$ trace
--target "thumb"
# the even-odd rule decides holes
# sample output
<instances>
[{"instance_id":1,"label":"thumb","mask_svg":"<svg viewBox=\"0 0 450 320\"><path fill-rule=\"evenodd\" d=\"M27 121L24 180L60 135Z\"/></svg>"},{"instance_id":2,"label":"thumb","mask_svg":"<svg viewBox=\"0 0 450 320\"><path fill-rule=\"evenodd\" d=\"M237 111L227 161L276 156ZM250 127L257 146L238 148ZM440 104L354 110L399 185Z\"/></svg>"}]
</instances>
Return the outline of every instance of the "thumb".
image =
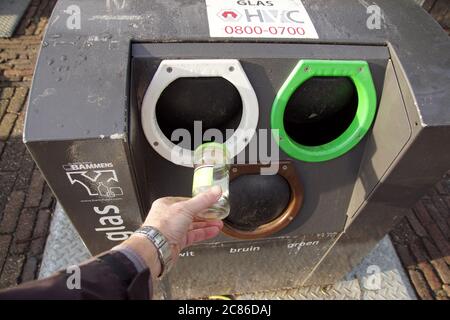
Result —
<instances>
[{"instance_id":1,"label":"thumb","mask_svg":"<svg viewBox=\"0 0 450 320\"><path fill-rule=\"evenodd\" d=\"M220 197L222 193L220 186L214 186L207 191L199 194L183 203L183 210L193 216L194 216L210 207L217 202Z\"/></svg>"}]
</instances>

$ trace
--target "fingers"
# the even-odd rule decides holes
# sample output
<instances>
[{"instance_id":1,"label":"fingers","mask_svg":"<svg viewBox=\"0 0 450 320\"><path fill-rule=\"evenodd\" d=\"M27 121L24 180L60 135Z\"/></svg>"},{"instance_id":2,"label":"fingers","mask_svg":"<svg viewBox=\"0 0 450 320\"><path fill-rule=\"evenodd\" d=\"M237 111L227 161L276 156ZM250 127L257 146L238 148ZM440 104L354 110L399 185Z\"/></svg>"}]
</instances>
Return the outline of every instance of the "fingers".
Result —
<instances>
[{"instance_id":1,"label":"fingers","mask_svg":"<svg viewBox=\"0 0 450 320\"><path fill-rule=\"evenodd\" d=\"M206 209L210 207L217 202L223 192L219 186L213 186L209 190L194 197L186 201L180 202L174 205L180 205L180 210L193 216Z\"/></svg>"},{"instance_id":2,"label":"fingers","mask_svg":"<svg viewBox=\"0 0 450 320\"><path fill-rule=\"evenodd\" d=\"M167 199L167 200L170 204L175 203L182 201L185 201L191 199L188 197L167 197L162 199Z\"/></svg>"},{"instance_id":3,"label":"fingers","mask_svg":"<svg viewBox=\"0 0 450 320\"><path fill-rule=\"evenodd\" d=\"M185 246L190 246L191 244L209 239L216 237L220 232L220 229L216 226L211 226L204 228L196 229L188 231L187 238L187 245Z\"/></svg>"},{"instance_id":4,"label":"fingers","mask_svg":"<svg viewBox=\"0 0 450 320\"><path fill-rule=\"evenodd\" d=\"M191 198L185 197L162 197L164 198L160 198L154 201L152 205L157 205L161 204L166 205L171 205L178 202L189 200Z\"/></svg>"},{"instance_id":5,"label":"fingers","mask_svg":"<svg viewBox=\"0 0 450 320\"><path fill-rule=\"evenodd\" d=\"M200 229L201 228L212 227L214 226L220 228L218 229L222 229L223 225L223 222L220 220L212 220L210 221L194 221L191 225L189 229L190 230Z\"/></svg>"}]
</instances>

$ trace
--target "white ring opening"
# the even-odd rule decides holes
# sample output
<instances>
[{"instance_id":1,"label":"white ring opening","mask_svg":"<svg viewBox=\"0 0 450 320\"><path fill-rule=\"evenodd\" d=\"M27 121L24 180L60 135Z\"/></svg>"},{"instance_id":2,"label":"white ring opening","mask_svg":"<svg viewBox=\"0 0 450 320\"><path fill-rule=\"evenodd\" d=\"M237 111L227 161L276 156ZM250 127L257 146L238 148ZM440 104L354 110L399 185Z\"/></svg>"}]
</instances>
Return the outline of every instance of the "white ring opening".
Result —
<instances>
[{"instance_id":1,"label":"white ring opening","mask_svg":"<svg viewBox=\"0 0 450 320\"><path fill-rule=\"evenodd\" d=\"M257 98L253 88L248 79L239 61L234 59L203 59L199 60L163 60L160 64L145 94L142 105L141 116L141 120L144 133L149 143L157 153L166 159L178 165L189 167L193 167L193 151L176 145L165 136L158 124L156 113L156 107L158 100L165 88L174 81L179 78L212 77L221 77L233 84L239 93L242 101L242 116L238 127L231 137L225 141L231 159L243 151L252 138L256 131L259 115L259 110Z\"/></svg>"}]
</instances>

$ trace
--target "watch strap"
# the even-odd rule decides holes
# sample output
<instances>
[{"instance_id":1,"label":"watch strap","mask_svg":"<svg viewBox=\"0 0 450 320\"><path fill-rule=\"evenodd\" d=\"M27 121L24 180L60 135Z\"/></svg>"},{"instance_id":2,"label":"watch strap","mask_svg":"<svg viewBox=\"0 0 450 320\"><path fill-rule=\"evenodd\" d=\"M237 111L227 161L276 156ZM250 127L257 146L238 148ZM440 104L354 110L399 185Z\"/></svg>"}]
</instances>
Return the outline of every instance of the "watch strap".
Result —
<instances>
[{"instance_id":1,"label":"watch strap","mask_svg":"<svg viewBox=\"0 0 450 320\"><path fill-rule=\"evenodd\" d=\"M161 270L160 274L158 278L162 277L169 271L172 264L172 252L170 244L163 234L155 227L148 226L144 226L135 231L135 234L140 234L144 235L147 239L151 241L155 247L156 247L161 264Z\"/></svg>"}]
</instances>

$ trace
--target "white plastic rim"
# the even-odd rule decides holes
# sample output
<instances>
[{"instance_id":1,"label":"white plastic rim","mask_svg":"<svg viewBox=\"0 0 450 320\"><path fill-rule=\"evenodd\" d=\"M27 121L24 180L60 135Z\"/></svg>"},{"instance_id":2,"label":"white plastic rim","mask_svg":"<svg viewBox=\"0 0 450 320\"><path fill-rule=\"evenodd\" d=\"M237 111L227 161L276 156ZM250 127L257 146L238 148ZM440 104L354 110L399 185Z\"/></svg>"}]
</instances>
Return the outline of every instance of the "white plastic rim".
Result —
<instances>
[{"instance_id":1,"label":"white plastic rim","mask_svg":"<svg viewBox=\"0 0 450 320\"><path fill-rule=\"evenodd\" d=\"M257 98L253 88L246 75L239 61L234 59L203 59L199 60L163 60L160 64L145 94L142 105L141 114L141 120L144 133L149 143L157 153L166 159L178 165L189 167L193 167L193 151L176 145L165 136L158 124L155 110L157 102L164 89L171 83L179 78L194 77L221 77L227 80L235 86L239 93L242 101L242 115L240 123L234 133L225 143L231 159L243 151L252 138L256 131L259 115L259 110Z\"/></svg>"}]
</instances>

